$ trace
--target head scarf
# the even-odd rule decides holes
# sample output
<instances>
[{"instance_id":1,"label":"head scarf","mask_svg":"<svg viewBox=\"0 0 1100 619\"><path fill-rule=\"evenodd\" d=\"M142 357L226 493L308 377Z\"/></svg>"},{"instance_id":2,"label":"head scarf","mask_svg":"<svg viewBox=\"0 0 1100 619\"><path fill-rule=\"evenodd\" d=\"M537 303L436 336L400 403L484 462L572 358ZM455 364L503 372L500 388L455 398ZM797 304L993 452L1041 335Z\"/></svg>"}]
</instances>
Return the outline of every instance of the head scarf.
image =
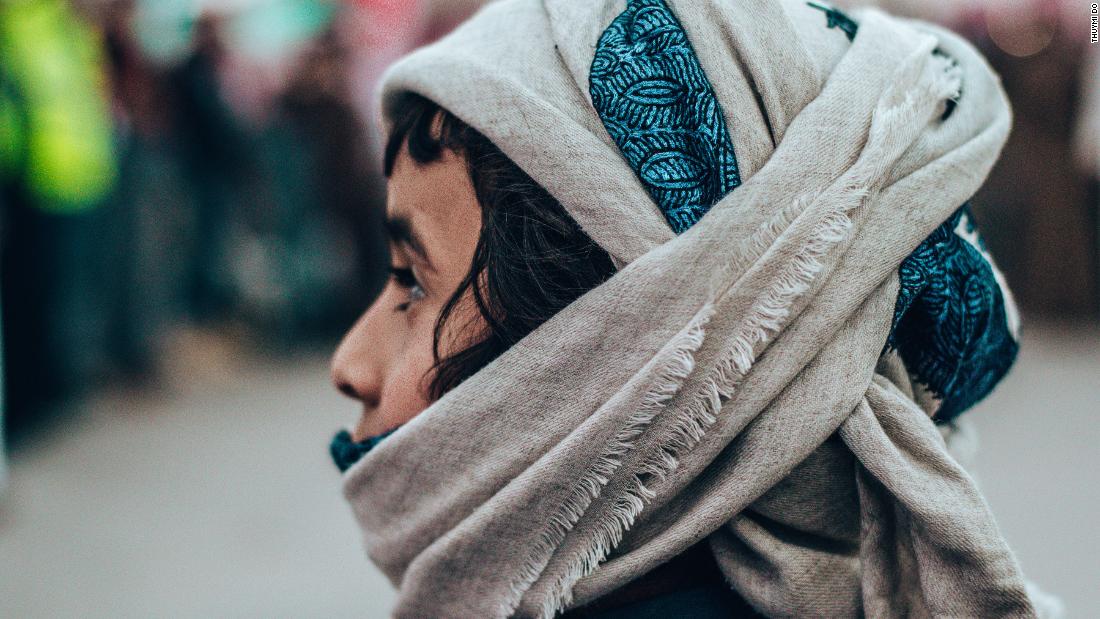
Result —
<instances>
[{"instance_id":1,"label":"head scarf","mask_svg":"<svg viewBox=\"0 0 1100 619\"><path fill-rule=\"evenodd\" d=\"M553 195L622 268L366 453L346 472L344 489L363 531L366 551L399 590L398 617L549 617L603 595L705 539L730 584L758 610L773 616L1036 616L1019 569L970 475L952 458L897 353L886 349L900 294L899 265L977 190L996 158L1011 126L1009 106L996 76L970 45L945 29L867 9L851 12L859 33L832 12L825 30L820 10L795 0L507 0L490 5L446 38L399 61L384 77L381 99L387 119L405 92L422 93L483 133ZM691 127L710 127L714 135L700 137ZM665 64L638 63L647 54Z\"/></svg>"}]
</instances>

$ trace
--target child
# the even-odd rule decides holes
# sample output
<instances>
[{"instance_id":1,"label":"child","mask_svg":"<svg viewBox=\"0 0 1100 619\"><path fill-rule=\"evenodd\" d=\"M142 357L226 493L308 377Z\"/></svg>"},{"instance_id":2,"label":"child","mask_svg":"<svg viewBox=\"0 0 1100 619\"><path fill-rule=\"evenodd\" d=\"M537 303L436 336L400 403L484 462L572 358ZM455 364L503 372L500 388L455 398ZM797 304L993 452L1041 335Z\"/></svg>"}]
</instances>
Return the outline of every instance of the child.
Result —
<instances>
[{"instance_id":1,"label":"child","mask_svg":"<svg viewBox=\"0 0 1100 619\"><path fill-rule=\"evenodd\" d=\"M935 422L948 422L990 391L1015 358L1017 324L1011 299L976 235L965 204L991 168L1010 127L1010 111L996 77L972 47L948 31L867 9L852 14L790 0L748 2L505 0L481 11L447 38L413 54L386 73L382 93L387 126L388 224L394 277L339 347L333 361L334 384L365 407L356 428L338 434L332 448L372 559L400 589L396 616L666 616L675 608L690 616L1035 615L1020 572L974 484L947 452Z\"/></svg>"}]
</instances>

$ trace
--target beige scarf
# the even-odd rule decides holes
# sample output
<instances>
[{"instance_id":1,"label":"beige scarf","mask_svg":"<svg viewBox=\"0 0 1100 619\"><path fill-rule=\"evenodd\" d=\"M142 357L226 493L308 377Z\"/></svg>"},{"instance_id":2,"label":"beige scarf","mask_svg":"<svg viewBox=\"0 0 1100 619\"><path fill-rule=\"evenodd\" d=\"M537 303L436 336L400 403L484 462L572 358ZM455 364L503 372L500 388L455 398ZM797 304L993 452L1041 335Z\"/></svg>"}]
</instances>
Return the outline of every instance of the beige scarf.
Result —
<instances>
[{"instance_id":1,"label":"beige scarf","mask_svg":"<svg viewBox=\"0 0 1100 619\"><path fill-rule=\"evenodd\" d=\"M676 237L608 134L589 100L588 81L596 40L624 7L624 0L505 0L484 9L450 36L399 61L385 76L382 97L387 113L406 90L426 95L486 135L560 202L622 268L388 438L346 473L345 492L363 529L367 553L399 589L398 617L547 617L597 598L706 539L730 585L759 610L771 616L1035 616L1019 568L971 478L950 455L928 411L915 404L907 373L894 353L880 357L894 316L898 264L980 186L1002 147L1012 119L997 77L971 46L945 29L868 9L850 12L860 29L852 43L801 0L670 0L722 105L745 182L687 231ZM964 96L946 121L944 101L962 90Z\"/></svg>"}]
</instances>

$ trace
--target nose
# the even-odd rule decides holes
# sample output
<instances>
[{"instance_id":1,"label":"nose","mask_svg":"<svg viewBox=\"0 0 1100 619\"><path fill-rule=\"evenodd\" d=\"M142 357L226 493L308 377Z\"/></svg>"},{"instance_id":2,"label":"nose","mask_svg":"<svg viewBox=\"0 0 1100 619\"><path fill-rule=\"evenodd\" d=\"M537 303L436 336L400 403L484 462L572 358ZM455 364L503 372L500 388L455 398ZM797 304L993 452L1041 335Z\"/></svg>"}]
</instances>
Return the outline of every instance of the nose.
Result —
<instances>
[{"instance_id":1,"label":"nose","mask_svg":"<svg viewBox=\"0 0 1100 619\"><path fill-rule=\"evenodd\" d=\"M368 311L346 334L334 353L331 364L331 379L336 389L348 397L362 402L369 407L376 407L378 403L381 383L381 374L377 359L369 344Z\"/></svg>"}]
</instances>

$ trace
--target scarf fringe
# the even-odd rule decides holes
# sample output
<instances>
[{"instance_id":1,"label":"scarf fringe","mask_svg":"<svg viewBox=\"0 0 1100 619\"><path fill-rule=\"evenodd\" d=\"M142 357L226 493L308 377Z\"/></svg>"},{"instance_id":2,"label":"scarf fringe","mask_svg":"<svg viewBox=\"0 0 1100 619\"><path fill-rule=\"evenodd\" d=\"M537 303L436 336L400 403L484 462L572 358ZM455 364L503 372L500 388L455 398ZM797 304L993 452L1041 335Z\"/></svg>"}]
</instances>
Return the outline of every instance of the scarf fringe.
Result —
<instances>
[{"instance_id":1,"label":"scarf fringe","mask_svg":"<svg viewBox=\"0 0 1100 619\"><path fill-rule=\"evenodd\" d=\"M510 599L500 607L499 617L511 616L518 607L523 595L538 579L556 550L620 466L622 456L633 449L635 439L642 433L652 420L679 391L683 382L694 368L694 352L702 345L705 325L713 314L713 305L705 304L671 342L672 349L658 369L653 388L644 395L640 406L629 417L626 423L607 444L593 466L579 480L558 511L552 515L538 542L510 587ZM633 523L633 517L642 510L641 496L635 492L617 500L613 508L615 519L601 523L594 544L578 558L559 581L572 583L591 571L622 538L623 531ZM560 596L556 594L549 597L543 608L543 616L551 617L562 607L553 601Z\"/></svg>"},{"instance_id":2,"label":"scarf fringe","mask_svg":"<svg viewBox=\"0 0 1100 619\"><path fill-rule=\"evenodd\" d=\"M669 440L638 465L623 496L612 503L611 517L597 522L594 542L575 560L555 582L542 606L541 617L549 619L565 609L572 601L572 589L576 582L596 569L632 525L647 503L656 496L650 480L662 481L679 466L678 455L696 446L715 422L724 402L730 398L754 361L754 349L780 330L782 321L787 317L794 302L809 289L816 276L823 268L822 257L831 246L845 238L851 228L851 221L844 212L829 213L813 230L811 238L783 271L772 287L749 311L743 327L735 337L730 352L716 367L715 376L706 381L692 403L681 412L671 427ZM645 422L631 425L631 440L640 433L658 411L677 391L694 364L694 353L702 342L704 321L695 320L699 337L698 345L677 348L674 367L687 367L687 372L671 381L659 381L652 396L646 399L655 406L652 410L645 406L637 418ZM809 200L800 197L759 229L751 241L767 247L801 212ZM554 527L554 539L558 544L596 495L587 494L582 508L577 512L580 501L569 505L569 528ZM599 461L617 463L625 450L617 450L622 445L615 440ZM600 485L608 481L601 475Z\"/></svg>"}]
</instances>

